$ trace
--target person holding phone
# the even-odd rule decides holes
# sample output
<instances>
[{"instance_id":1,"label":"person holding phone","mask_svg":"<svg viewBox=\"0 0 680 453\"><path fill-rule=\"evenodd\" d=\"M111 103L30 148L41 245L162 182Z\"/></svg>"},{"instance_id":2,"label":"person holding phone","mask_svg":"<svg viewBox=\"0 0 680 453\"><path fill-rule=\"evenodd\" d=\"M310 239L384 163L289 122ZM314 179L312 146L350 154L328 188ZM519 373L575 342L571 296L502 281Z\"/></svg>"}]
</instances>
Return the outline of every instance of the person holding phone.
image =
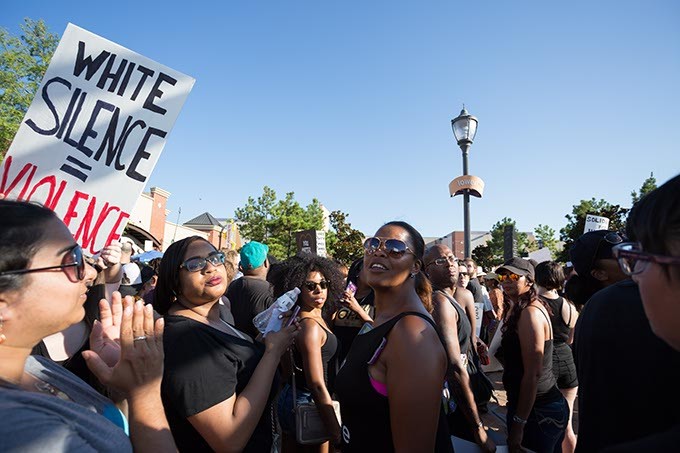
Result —
<instances>
[{"instance_id":1,"label":"person holding phone","mask_svg":"<svg viewBox=\"0 0 680 453\"><path fill-rule=\"evenodd\" d=\"M326 321L333 309L328 300L337 300L342 290L342 276L336 263L316 255L304 254L285 262L273 285L275 298L296 287L301 290L295 305L299 308L300 332L292 349L292 366L295 373L295 395L298 404L314 401L331 440L338 441L340 436L340 427L332 404L331 393L328 388L328 368L336 353L338 346L337 338L331 331ZM287 382L281 392L278 401L279 420L283 431L284 451L306 451L325 452L329 451L329 442L324 442L318 445L300 445L295 442L295 426L292 373L286 373Z\"/></svg>"}]
</instances>

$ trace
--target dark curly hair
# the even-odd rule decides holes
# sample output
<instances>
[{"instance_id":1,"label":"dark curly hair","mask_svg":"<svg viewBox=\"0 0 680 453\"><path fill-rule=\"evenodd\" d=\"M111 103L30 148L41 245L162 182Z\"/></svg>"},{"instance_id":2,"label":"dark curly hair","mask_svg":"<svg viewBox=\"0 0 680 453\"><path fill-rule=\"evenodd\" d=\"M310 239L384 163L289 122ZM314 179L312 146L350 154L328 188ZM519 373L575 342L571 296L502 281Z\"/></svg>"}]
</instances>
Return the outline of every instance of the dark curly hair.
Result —
<instances>
[{"instance_id":1,"label":"dark curly hair","mask_svg":"<svg viewBox=\"0 0 680 453\"><path fill-rule=\"evenodd\" d=\"M296 287L301 289L310 272L319 272L328 283L328 296L323 308L323 315L327 316L336 310L336 302L340 297L344 289L344 279L337 264L329 259L309 254L300 254L285 261L278 263L275 274L267 278L273 286L274 297L277 298L286 292Z\"/></svg>"}]
</instances>

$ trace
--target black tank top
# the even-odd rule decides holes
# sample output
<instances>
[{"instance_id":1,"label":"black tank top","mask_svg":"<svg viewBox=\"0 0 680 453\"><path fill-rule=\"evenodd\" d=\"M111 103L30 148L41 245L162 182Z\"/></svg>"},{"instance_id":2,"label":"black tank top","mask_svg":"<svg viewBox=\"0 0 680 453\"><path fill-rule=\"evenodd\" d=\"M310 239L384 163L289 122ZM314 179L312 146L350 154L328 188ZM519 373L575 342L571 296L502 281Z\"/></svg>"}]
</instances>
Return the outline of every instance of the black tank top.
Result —
<instances>
[{"instance_id":1,"label":"black tank top","mask_svg":"<svg viewBox=\"0 0 680 453\"><path fill-rule=\"evenodd\" d=\"M522 378L524 373L520 341L517 331L504 331L501 343L503 350L504 360L503 384L507 393L508 405L513 407L517 406ZM540 404L553 401L559 399L561 395L556 386L556 380L552 371L553 355L553 339L545 340L544 346L542 372L537 384L536 403ZM548 322L550 321L544 311L540 310Z\"/></svg>"},{"instance_id":2,"label":"black tank top","mask_svg":"<svg viewBox=\"0 0 680 453\"><path fill-rule=\"evenodd\" d=\"M568 342L570 330L568 323L565 323L562 314L563 305L565 301L562 296L555 299L550 299L540 296L539 297L550 306L552 313L550 318L553 331L553 336L554 344L556 345Z\"/></svg>"},{"instance_id":3,"label":"black tank top","mask_svg":"<svg viewBox=\"0 0 680 453\"><path fill-rule=\"evenodd\" d=\"M446 293L440 290L435 291L447 298L456 311L458 316L457 326L458 338L461 354L468 354L470 349L470 339L472 331L471 325L464 310L455 300L455 299Z\"/></svg>"},{"instance_id":4,"label":"black tank top","mask_svg":"<svg viewBox=\"0 0 680 453\"><path fill-rule=\"evenodd\" d=\"M321 324L314 320L327 333L327 339L321 348L321 352L325 384L328 388L328 364L334 356L338 347L338 342L335 335ZM296 377L296 387L305 391L309 391L306 380L306 376L302 368L303 361L300 353L295 345L293 348L293 353ZM312 318L303 318L299 321L302 322L308 319L314 319Z\"/></svg>"},{"instance_id":5,"label":"black tank top","mask_svg":"<svg viewBox=\"0 0 680 453\"><path fill-rule=\"evenodd\" d=\"M417 312L404 312L369 331L356 337L336 380L336 395L340 403L342 419L343 453L354 452L394 452L388 398L378 393L373 387L369 379L368 364L383 340L399 320L408 315L413 315L421 317L434 327L434 323L429 317ZM441 407L435 445L435 452L453 452L452 446L445 417ZM444 381L444 376L442 376L442 386Z\"/></svg>"}]
</instances>

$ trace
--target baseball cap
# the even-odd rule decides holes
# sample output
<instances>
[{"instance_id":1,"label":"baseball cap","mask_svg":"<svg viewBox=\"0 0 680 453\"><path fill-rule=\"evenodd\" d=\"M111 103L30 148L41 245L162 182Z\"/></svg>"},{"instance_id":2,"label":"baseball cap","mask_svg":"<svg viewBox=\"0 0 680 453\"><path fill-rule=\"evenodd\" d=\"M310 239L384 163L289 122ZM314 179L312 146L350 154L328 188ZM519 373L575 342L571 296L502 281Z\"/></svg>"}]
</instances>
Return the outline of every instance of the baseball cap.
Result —
<instances>
[{"instance_id":1,"label":"baseball cap","mask_svg":"<svg viewBox=\"0 0 680 453\"><path fill-rule=\"evenodd\" d=\"M535 273L534 268L531 263L527 260L517 257L513 257L505 262L505 263L496 270L496 274L500 273L501 270L506 270L517 275L524 276L530 276L533 281L535 278Z\"/></svg>"},{"instance_id":2,"label":"baseball cap","mask_svg":"<svg viewBox=\"0 0 680 453\"><path fill-rule=\"evenodd\" d=\"M256 241L251 241L244 245L240 251L241 267L245 270L254 269L262 266L266 259L269 250L268 246Z\"/></svg>"},{"instance_id":3,"label":"baseball cap","mask_svg":"<svg viewBox=\"0 0 680 453\"><path fill-rule=\"evenodd\" d=\"M616 245L626 241L626 237L614 231L606 230L598 230L586 233L581 236L574 242L569 251L570 260L576 272L579 276L588 276L596 260L605 259L613 259L612 248Z\"/></svg>"},{"instance_id":4,"label":"baseball cap","mask_svg":"<svg viewBox=\"0 0 680 453\"><path fill-rule=\"evenodd\" d=\"M143 264L129 263L124 265L123 266L123 279L118 290L122 296L132 295L130 296L135 296L138 292L156 273L152 267Z\"/></svg>"}]
</instances>

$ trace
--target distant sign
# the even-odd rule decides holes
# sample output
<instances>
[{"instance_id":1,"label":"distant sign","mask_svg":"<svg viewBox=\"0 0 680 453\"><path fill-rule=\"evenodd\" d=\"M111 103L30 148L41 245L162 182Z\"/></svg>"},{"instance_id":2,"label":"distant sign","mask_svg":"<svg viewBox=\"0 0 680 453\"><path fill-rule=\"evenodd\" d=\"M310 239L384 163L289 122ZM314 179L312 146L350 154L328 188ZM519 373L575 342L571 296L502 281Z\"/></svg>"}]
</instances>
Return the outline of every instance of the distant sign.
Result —
<instances>
[{"instance_id":1,"label":"distant sign","mask_svg":"<svg viewBox=\"0 0 680 453\"><path fill-rule=\"evenodd\" d=\"M468 190L470 195L481 198L483 194L485 184L482 179L476 176L469 175L466 175L455 178L449 185L449 191L451 197L458 195L462 195Z\"/></svg>"},{"instance_id":2,"label":"distant sign","mask_svg":"<svg viewBox=\"0 0 680 453\"><path fill-rule=\"evenodd\" d=\"M608 218L589 214L586 217L584 232L585 233L592 231L604 230L608 230L610 220Z\"/></svg>"},{"instance_id":3,"label":"distant sign","mask_svg":"<svg viewBox=\"0 0 680 453\"><path fill-rule=\"evenodd\" d=\"M295 233L296 241L298 252L314 254L324 257L327 255L325 237L325 231L321 230L305 230Z\"/></svg>"},{"instance_id":4,"label":"distant sign","mask_svg":"<svg viewBox=\"0 0 680 453\"><path fill-rule=\"evenodd\" d=\"M0 193L11 199L39 202L55 211L70 229L76 240L91 254L118 238L162 151L169 133L195 80L72 24L68 24L35 97L17 133L0 170Z\"/></svg>"}]
</instances>

